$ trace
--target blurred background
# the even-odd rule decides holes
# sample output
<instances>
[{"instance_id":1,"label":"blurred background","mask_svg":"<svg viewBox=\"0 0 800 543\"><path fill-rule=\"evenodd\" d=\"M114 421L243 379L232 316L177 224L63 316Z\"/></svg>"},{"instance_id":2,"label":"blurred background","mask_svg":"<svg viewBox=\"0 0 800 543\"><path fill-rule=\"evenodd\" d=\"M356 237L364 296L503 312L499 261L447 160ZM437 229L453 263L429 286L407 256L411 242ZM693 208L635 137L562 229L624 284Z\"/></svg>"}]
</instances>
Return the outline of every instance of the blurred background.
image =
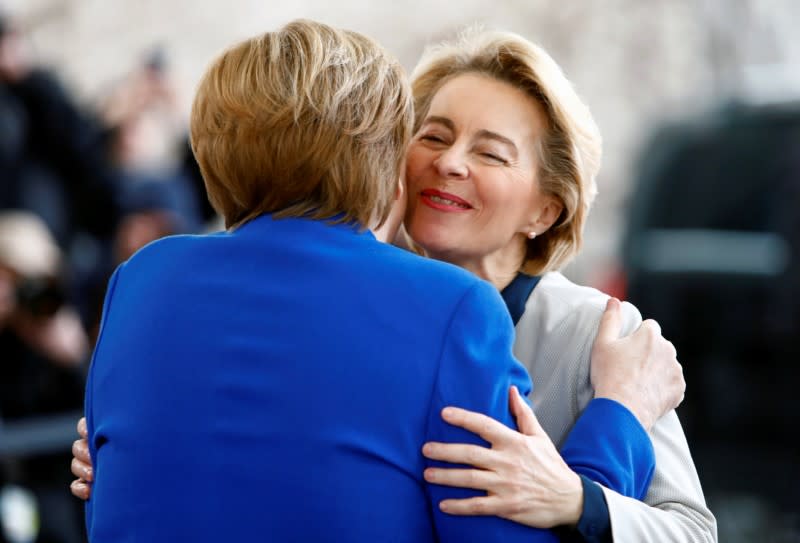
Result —
<instances>
[{"instance_id":1,"label":"blurred background","mask_svg":"<svg viewBox=\"0 0 800 543\"><path fill-rule=\"evenodd\" d=\"M564 69L591 108L604 136L605 148L598 200L588 223L585 249L566 275L634 302L646 317L659 319L665 335L676 344L688 381L687 399L679 409L709 502L719 521L720 541L800 542L800 450L791 436L800 421L800 406L793 400L800 378L800 6L795 0L593 0L554 3L544 0L417 0L398 2L298 0L290 3L243 0L0 0L0 542L83 542L81 507L68 493L70 448L80 410L87 359L96 335L105 283L114 266L148 241L168 234L219 229L187 145L186 125L193 88L211 58L230 43L303 16L360 31L378 39L411 70L424 47L474 23L515 31L544 46Z\"/></svg>"}]
</instances>

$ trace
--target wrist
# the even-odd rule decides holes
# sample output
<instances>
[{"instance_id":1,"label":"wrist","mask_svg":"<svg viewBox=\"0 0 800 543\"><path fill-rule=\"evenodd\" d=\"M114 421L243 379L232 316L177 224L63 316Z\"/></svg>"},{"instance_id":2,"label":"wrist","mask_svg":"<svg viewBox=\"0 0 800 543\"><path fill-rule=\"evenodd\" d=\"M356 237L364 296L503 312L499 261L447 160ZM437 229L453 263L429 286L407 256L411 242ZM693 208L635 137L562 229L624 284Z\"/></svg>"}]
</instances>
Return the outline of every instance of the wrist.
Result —
<instances>
[{"instance_id":1,"label":"wrist","mask_svg":"<svg viewBox=\"0 0 800 543\"><path fill-rule=\"evenodd\" d=\"M633 395L616 393L611 391L607 392L598 390L595 394L595 399L604 399L611 400L621 405L630 412L647 432L649 432L656 420L651 411L646 404L640 401Z\"/></svg>"},{"instance_id":2,"label":"wrist","mask_svg":"<svg viewBox=\"0 0 800 543\"><path fill-rule=\"evenodd\" d=\"M570 540L579 541L612 541L610 514L604 493L600 485L581 475L584 494L584 506L582 515L572 534L578 535Z\"/></svg>"},{"instance_id":3,"label":"wrist","mask_svg":"<svg viewBox=\"0 0 800 543\"><path fill-rule=\"evenodd\" d=\"M566 501L562 509L564 515L558 525L567 526L573 528L578 524L583 514L584 502L584 490L582 481L580 477L577 473L572 472L573 477L569 489L565 494Z\"/></svg>"}]
</instances>

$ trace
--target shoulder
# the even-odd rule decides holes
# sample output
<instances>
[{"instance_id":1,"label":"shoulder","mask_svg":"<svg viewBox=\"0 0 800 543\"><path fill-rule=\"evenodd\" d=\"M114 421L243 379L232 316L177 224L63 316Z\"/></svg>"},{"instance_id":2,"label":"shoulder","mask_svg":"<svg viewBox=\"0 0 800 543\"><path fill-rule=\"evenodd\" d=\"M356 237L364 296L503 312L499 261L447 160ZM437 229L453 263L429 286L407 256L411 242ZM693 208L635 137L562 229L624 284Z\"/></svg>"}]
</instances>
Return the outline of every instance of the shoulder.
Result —
<instances>
[{"instance_id":1,"label":"shoulder","mask_svg":"<svg viewBox=\"0 0 800 543\"><path fill-rule=\"evenodd\" d=\"M207 235L181 235L164 237L147 244L118 266L114 275L114 282L121 292L126 292L133 297L167 288L171 285L185 283L187 278L203 272L205 266L210 265L216 260L224 262L224 258L214 258L208 250L217 234Z\"/></svg>"},{"instance_id":2,"label":"shoulder","mask_svg":"<svg viewBox=\"0 0 800 543\"><path fill-rule=\"evenodd\" d=\"M150 242L138 250L132 258L152 257L156 255L178 251L187 250L191 248L213 243L217 240L230 237L229 233L223 231L206 234L185 234L166 236Z\"/></svg>"},{"instance_id":3,"label":"shoulder","mask_svg":"<svg viewBox=\"0 0 800 543\"><path fill-rule=\"evenodd\" d=\"M386 261L402 273L415 272L420 272L451 281L458 285L470 287L479 283L489 284L474 274L458 266L445 262L418 255L410 251L389 244L377 242Z\"/></svg>"},{"instance_id":4,"label":"shoulder","mask_svg":"<svg viewBox=\"0 0 800 543\"><path fill-rule=\"evenodd\" d=\"M565 326L574 329L582 329L594 335L606 306L609 296L600 290L591 287L579 285L571 281L559 272L550 272L543 275L528 301L524 317L531 317L538 321L548 323L552 327ZM622 302L623 334L631 333L641 322L642 318L637 308L628 302Z\"/></svg>"},{"instance_id":5,"label":"shoulder","mask_svg":"<svg viewBox=\"0 0 800 543\"><path fill-rule=\"evenodd\" d=\"M407 294L413 296L426 296L431 304L458 303L464 296L485 301L489 299L505 310L505 306L497 289L489 283L463 268L444 262L420 256L395 246L377 242L378 247L363 260L364 265L377 280L397 282L407 288Z\"/></svg>"},{"instance_id":6,"label":"shoulder","mask_svg":"<svg viewBox=\"0 0 800 543\"><path fill-rule=\"evenodd\" d=\"M178 262L188 254L195 253L204 246L213 244L215 240L228 235L222 231L221 233L192 235L176 235L164 237L153 241L142 247L125 262L125 268L136 268L145 267L154 262L163 263L169 261Z\"/></svg>"}]
</instances>

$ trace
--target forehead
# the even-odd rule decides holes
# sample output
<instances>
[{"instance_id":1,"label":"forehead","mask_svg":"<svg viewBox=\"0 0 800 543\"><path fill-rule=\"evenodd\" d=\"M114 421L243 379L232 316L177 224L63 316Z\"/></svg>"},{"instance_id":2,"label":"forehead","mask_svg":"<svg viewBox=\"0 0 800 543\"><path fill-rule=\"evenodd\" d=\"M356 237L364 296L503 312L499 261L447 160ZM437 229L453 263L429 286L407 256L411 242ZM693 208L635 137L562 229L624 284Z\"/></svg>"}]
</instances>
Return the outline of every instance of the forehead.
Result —
<instances>
[{"instance_id":1,"label":"forehead","mask_svg":"<svg viewBox=\"0 0 800 543\"><path fill-rule=\"evenodd\" d=\"M432 100L428 115L445 117L453 121L457 129L466 131L479 130L487 130L498 133L515 140L524 139L536 139L543 133L545 125L545 117L541 104L521 90L508 83L480 74L467 73L457 76L447 82L437 91Z\"/></svg>"}]
</instances>

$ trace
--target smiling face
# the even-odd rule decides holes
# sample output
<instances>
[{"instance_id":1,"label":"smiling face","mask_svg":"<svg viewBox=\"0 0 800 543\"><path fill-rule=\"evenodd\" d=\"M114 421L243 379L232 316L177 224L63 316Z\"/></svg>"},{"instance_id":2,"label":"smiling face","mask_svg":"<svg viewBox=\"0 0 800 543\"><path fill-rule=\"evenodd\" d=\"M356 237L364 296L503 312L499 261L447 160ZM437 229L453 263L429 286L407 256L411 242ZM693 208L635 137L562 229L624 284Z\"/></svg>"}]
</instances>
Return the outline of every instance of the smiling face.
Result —
<instances>
[{"instance_id":1,"label":"smiling face","mask_svg":"<svg viewBox=\"0 0 800 543\"><path fill-rule=\"evenodd\" d=\"M536 148L546 129L546 119L539 104L517 88L484 75L469 73L455 77L442 86L433 98L428 113L408 150L406 176L408 203L405 219L406 232L432 257L464 267L497 284L497 276L512 277L518 271L525 257L527 233L543 233L558 217L561 207L555 199L541 193L537 177L538 163Z\"/></svg>"}]
</instances>

